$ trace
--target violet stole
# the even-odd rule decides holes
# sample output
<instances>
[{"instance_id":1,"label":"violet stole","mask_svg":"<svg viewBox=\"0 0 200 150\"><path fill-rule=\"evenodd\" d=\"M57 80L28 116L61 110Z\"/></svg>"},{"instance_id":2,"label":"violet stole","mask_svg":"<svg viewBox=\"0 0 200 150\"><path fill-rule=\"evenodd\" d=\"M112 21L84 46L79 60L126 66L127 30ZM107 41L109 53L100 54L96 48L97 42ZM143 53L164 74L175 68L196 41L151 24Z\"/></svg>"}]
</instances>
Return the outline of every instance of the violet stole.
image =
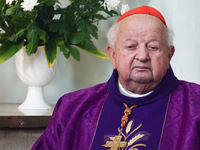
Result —
<instances>
[{"instance_id":1,"label":"violet stole","mask_svg":"<svg viewBox=\"0 0 200 150\"><path fill-rule=\"evenodd\" d=\"M168 102L170 93L178 86L178 80L174 75L171 67L167 72L161 83L159 85L150 95L143 97L139 98L135 98L127 97L121 94L118 90L116 84L118 77L117 71L114 69L112 76L108 82L108 87L109 95L104 105L102 113L100 117L100 121L98 123L97 133L95 135L94 141L92 145L92 150L109 149L101 146L105 143L102 138L106 135L118 135L117 129L120 125L120 121L123 114L124 108L123 103L131 105L139 105L137 108L133 109L133 114L128 118L131 119L131 116L134 117L136 122L133 124L137 124L141 123L145 125L138 131L146 131L153 134L148 141L143 141L143 145L144 144L148 145L148 149L154 149L152 150L158 149L163 123L165 116L165 112ZM146 149L145 147L140 147L140 149ZM159 110L159 114L158 114L155 110ZM150 112L146 114L145 112ZM148 124L150 125L148 128Z\"/></svg>"}]
</instances>

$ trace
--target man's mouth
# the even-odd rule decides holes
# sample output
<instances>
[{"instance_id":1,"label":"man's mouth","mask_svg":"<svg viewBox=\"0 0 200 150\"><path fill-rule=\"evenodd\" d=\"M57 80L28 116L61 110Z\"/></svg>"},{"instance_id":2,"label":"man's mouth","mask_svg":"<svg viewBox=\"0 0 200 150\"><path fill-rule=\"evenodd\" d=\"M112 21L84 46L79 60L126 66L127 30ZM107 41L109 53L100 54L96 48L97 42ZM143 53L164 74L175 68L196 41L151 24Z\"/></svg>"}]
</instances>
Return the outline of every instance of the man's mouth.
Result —
<instances>
[{"instance_id":1,"label":"man's mouth","mask_svg":"<svg viewBox=\"0 0 200 150\"><path fill-rule=\"evenodd\" d=\"M145 71L150 70L150 68L145 66L136 66L132 68L135 69L139 71Z\"/></svg>"}]
</instances>

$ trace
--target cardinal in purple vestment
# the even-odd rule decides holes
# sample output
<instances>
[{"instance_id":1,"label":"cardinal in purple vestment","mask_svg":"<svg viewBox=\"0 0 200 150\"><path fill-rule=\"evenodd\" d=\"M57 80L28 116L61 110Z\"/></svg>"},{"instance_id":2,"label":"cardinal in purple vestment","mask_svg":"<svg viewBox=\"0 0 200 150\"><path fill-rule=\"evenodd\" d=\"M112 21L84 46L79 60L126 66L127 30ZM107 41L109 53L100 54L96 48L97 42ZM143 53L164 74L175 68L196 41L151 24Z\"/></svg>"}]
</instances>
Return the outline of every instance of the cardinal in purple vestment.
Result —
<instances>
[{"instance_id":1,"label":"cardinal in purple vestment","mask_svg":"<svg viewBox=\"0 0 200 150\"><path fill-rule=\"evenodd\" d=\"M58 101L46 130L33 146L31 150L200 150L200 85L184 81L178 80L174 74L170 62L176 48L172 44L173 40L172 31L168 27L164 18L158 10L148 6L142 6L128 11L121 16L116 24L111 27L107 35L109 43L107 47L107 52L113 66L113 72L110 78L107 82L85 89L63 95Z\"/></svg>"}]
</instances>

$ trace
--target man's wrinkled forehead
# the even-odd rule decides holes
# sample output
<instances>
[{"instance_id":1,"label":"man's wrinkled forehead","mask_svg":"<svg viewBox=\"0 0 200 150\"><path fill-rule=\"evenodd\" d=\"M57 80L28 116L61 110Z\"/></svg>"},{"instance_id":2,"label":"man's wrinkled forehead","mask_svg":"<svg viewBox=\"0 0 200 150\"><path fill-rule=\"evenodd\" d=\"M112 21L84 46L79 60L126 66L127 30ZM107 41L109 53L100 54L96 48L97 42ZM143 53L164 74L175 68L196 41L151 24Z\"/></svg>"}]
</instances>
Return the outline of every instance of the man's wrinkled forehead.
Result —
<instances>
[{"instance_id":1,"label":"man's wrinkled forehead","mask_svg":"<svg viewBox=\"0 0 200 150\"><path fill-rule=\"evenodd\" d=\"M145 6L140 6L142 7L138 7L130 10L123 14L118 20L118 22L119 22L125 18L132 15L137 14L146 14L154 16L158 18L166 25L166 22L164 18L160 12L154 8L153 7Z\"/></svg>"}]
</instances>

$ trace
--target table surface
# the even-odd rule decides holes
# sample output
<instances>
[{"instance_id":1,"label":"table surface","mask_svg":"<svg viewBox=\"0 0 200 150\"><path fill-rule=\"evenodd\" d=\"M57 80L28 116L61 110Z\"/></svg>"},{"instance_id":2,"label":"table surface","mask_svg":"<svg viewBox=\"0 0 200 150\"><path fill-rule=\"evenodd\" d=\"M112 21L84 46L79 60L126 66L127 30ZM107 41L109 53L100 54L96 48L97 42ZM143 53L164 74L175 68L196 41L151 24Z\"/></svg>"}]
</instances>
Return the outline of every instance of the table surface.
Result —
<instances>
[{"instance_id":1,"label":"table surface","mask_svg":"<svg viewBox=\"0 0 200 150\"><path fill-rule=\"evenodd\" d=\"M21 104L7 103L0 103L0 128L29 128L42 127L46 127L52 115L55 105L51 105L52 109L48 110L19 110L18 107Z\"/></svg>"},{"instance_id":2,"label":"table surface","mask_svg":"<svg viewBox=\"0 0 200 150\"><path fill-rule=\"evenodd\" d=\"M18 107L20 104L10 103L0 103L0 116L51 116L53 112L54 106L56 105L51 105L52 109L48 110L19 110Z\"/></svg>"}]
</instances>

